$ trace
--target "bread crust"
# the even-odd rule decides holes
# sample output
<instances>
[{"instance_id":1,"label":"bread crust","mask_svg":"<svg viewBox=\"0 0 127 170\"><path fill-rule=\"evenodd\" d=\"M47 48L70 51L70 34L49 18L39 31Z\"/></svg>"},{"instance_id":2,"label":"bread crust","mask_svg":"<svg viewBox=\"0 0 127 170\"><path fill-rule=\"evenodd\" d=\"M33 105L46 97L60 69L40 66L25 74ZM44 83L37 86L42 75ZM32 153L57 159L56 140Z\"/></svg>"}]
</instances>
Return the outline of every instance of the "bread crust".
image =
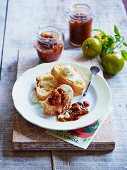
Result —
<instances>
[{"instance_id":1,"label":"bread crust","mask_svg":"<svg viewBox=\"0 0 127 170\"><path fill-rule=\"evenodd\" d=\"M35 89L36 95L39 100L41 100L41 101L46 99L50 93L50 92L56 88L57 88L58 84L58 83L51 74L47 74L45 75L40 77L36 77L36 84ZM43 81L43 83L40 82ZM48 84L49 82L49 86Z\"/></svg>"},{"instance_id":2,"label":"bread crust","mask_svg":"<svg viewBox=\"0 0 127 170\"><path fill-rule=\"evenodd\" d=\"M77 84L71 81L64 76L60 74L59 69L58 71L59 66L64 66L62 67L66 66L64 64L60 64L58 65L57 65L52 68L51 73L55 79L59 82L61 83L59 84L66 84L71 86L73 90L75 95L81 95L83 90L86 85L86 81L84 79L84 84L83 85L79 84ZM77 71L75 68L76 72L77 72ZM80 74L79 72L78 74Z\"/></svg>"}]
</instances>

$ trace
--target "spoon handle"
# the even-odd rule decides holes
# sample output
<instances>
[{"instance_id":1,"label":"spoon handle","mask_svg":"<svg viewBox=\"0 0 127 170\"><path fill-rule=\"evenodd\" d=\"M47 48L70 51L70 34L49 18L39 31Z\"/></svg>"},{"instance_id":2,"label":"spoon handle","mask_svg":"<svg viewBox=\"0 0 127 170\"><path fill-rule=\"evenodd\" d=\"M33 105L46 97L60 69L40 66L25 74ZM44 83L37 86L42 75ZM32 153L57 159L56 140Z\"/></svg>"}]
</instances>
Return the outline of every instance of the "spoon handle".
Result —
<instances>
[{"instance_id":1,"label":"spoon handle","mask_svg":"<svg viewBox=\"0 0 127 170\"><path fill-rule=\"evenodd\" d=\"M88 90L92 82L93 77L94 79L95 74L92 74L91 78L87 86L87 87L83 93L82 97L83 95L83 97L86 96Z\"/></svg>"}]
</instances>

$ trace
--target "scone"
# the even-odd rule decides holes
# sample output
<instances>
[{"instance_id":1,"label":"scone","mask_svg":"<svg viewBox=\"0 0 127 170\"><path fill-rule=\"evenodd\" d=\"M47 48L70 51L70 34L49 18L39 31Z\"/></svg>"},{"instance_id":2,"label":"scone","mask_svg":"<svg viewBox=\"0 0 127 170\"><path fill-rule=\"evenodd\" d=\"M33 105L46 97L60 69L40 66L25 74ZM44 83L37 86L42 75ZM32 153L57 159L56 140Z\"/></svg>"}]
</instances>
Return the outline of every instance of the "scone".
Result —
<instances>
[{"instance_id":1,"label":"scone","mask_svg":"<svg viewBox=\"0 0 127 170\"><path fill-rule=\"evenodd\" d=\"M73 99L73 89L68 85L64 84L62 85L56 89L52 91L46 100L45 99L44 106L44 113L47 115L56 115L57 113L61 113L63 112L70 107L72 99Z\"/></svg>"},{"instance_id":2,"label":"scone","mask_svg":"<svg viewBox=\"0 0 127 170\"><path fill-rule=\"evenodd\" d=\"M36 95L39 100L45 100L48 96L52 90L56 89L58 87L58 83L50 73L48 74L47 74L43 76L36 77L36 84L35 89Z\"/></svg>"},{"instance_id":3,"label":"scone","mask_svg":"<svg viewBox=\"0 0 127 170\"><path fill-rule=\"evenodd\" d=\"M70 65L63 64L59 64L55 66L54 66L52 70L51 69L51 73L56 80L62 84L66 84L71 86L76 96L77 95L81 95L83 90L86 85L86 81L84 80L82 76L78 71L79 70L77 70Z\"/></svg>"}]
</instances>

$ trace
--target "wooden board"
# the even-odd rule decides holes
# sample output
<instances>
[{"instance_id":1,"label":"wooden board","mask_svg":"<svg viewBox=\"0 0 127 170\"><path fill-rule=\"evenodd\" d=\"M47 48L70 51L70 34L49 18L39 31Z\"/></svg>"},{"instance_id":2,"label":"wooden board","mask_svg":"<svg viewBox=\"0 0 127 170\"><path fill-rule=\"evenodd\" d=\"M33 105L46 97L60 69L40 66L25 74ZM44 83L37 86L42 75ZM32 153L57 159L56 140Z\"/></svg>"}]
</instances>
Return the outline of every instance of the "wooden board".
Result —
<instances>
[{"instance_id":1,"label":"wooden board","mask_svg":"<svg viewBox=\"0 0 127 170\"><path fill-rule=\"evenodd\" d=\"M84 150L80 148L53 137L47 134L45 134L45 129L40 128L30 123L25 120L16 112L14 114L14 119L13 140L13 146L14 150ZM115 143L113 138L112 129L112 120L110 115L108 118L93 141L88 148L87 151L107 151L105 152L111 151L114 149ZM28 69L33 67L39 64L39 60L37 55L36 55L35 51L21 51L19 52L18 63L17 74L17 78L25 71ZM84 59L80 50L65 50L60 60L68 61L72 61L84 64L88 66L93 65L97 65L97 64L96 60L86 61Z\"/></svg>"}]
</instances>

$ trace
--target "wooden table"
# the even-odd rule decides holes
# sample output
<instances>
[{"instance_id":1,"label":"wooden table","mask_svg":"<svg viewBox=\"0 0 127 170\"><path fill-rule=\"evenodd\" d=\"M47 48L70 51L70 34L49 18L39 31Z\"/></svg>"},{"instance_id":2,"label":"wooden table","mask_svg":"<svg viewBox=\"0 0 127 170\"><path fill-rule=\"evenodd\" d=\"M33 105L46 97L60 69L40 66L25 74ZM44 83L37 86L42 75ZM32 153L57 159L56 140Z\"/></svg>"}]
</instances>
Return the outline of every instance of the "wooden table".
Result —
<instances>
[{"instance_id":1,"label":"wooden table","mask_svg":"<svg viewBox=\"0 0 127 170\"><path fill-rule=\"evenodd\" d=\"M71 170L94 169L98 170L103 169L119 170L127 168L127 144L126 146L127 138L127 66L120 73L113 77L107 79L108 83L111 88L113 96L113 106L114 110L113 119L114 132L115 136L116 146L115 150L111 153L106 154L100 153L96 153L72 152L58 152L54 151L50 152L13 152L12 147L12 115L15 110L13 104L11 96L11 90L16 79L17 57L18 49L32 49L36 38L36 32L38 25L54 25L60 28L64 32L66 41L68 37L67 16L66 18L65 10L75 1L71 0L35 0L3 0L5 1L0 0L0 53L1 65L0 72L1 70L0 91L0 130L0 170L8 170L12 169L17 170L37 170L41 169L48 170L52 169L56 170ZM84 2L91 5L95 15L94 24L94 28L103 28L105 31L112 32L114 23L118 26L127 40L127 18L125 9L122 0L109 0L105 1L97 0L84 1ZM72 47L66 42L65 48L68 49Z\"/></svg>"}]
</instances>

